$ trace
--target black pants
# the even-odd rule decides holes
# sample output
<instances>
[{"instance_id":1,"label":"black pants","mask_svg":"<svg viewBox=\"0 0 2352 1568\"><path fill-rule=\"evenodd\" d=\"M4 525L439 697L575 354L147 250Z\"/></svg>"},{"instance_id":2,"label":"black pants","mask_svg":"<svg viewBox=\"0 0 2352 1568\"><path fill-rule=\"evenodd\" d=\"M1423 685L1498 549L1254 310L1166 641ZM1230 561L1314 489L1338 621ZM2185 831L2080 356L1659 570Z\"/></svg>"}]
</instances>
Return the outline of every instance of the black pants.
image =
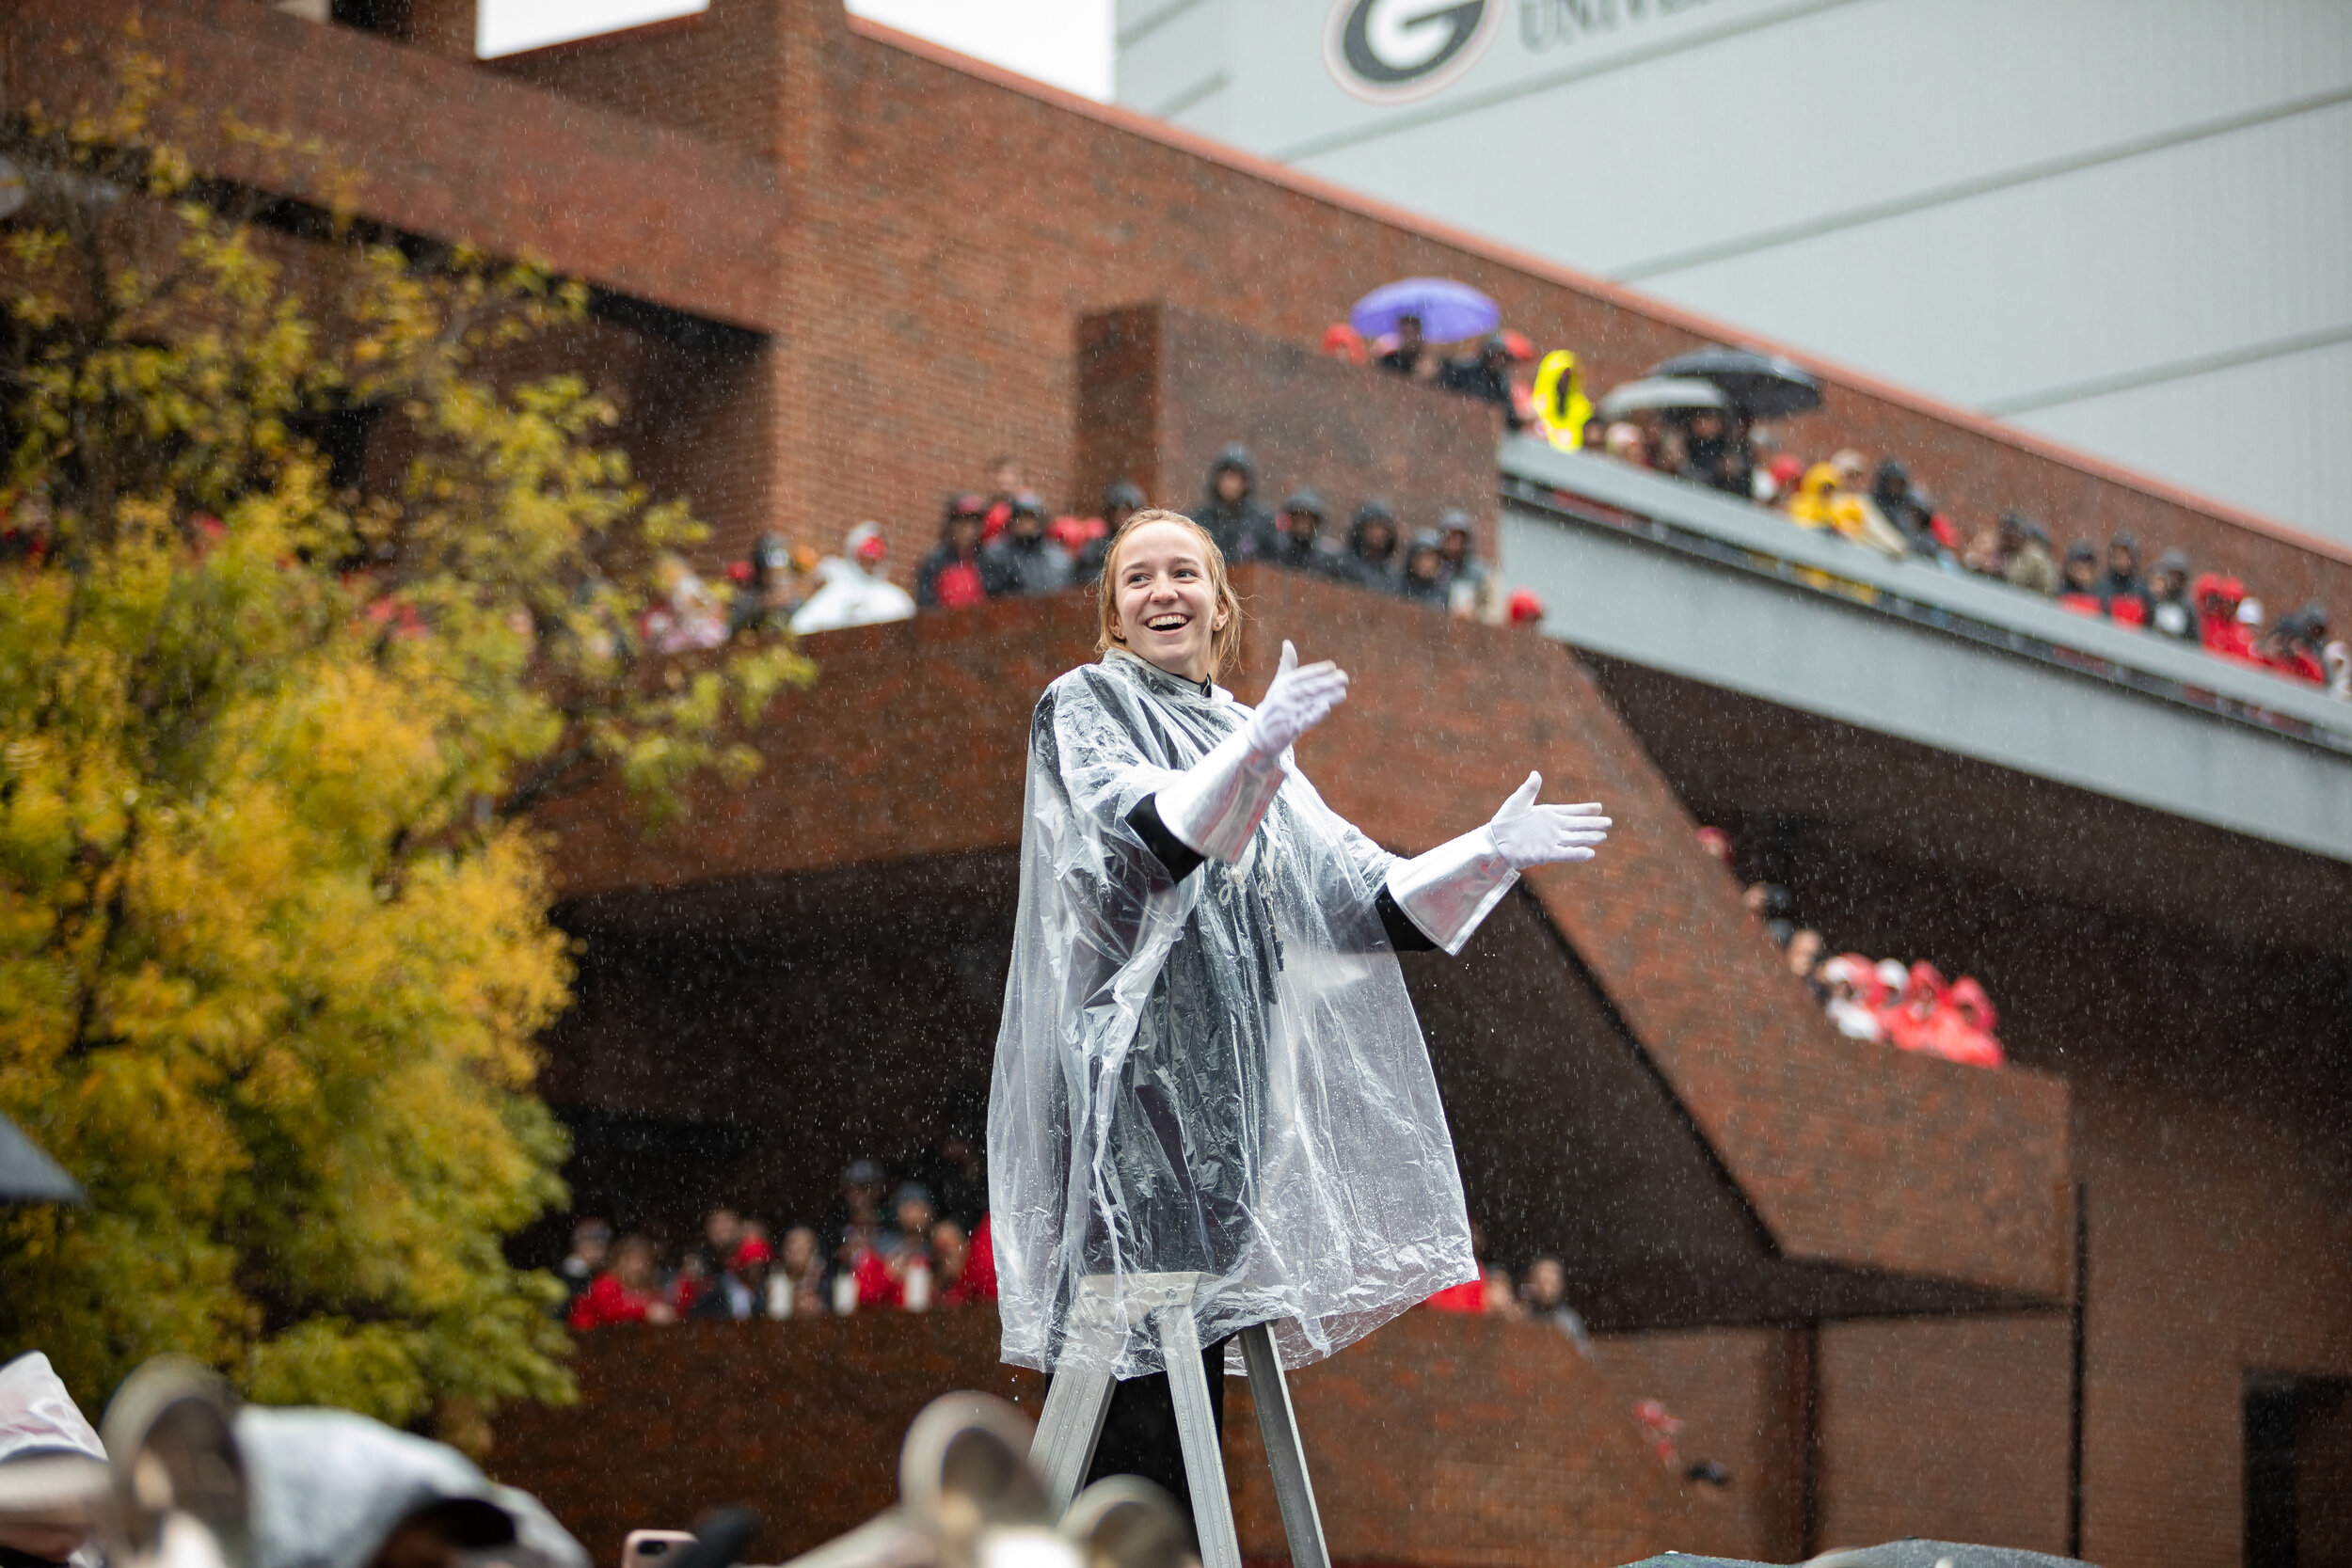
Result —
<instances>
[{"instance_id":1,"label":"black pants","mask_svg":"<svg viewBox=\"0 0 2352 1568\"><path fill-rule=\"evenodd\" d=\"M1136 1475L1156 1482L1170 1493L1189 1523L1193 1513L1169 1379L1164 1372L1116 1383L1095 1455L1085 1480L1089 1482L1114 1475ZM1202 1357L1216 1429L1221 1441L1223 1432L1226 1340L1221 1339L1203 1349Z\"/></svg>"}]
</instances>

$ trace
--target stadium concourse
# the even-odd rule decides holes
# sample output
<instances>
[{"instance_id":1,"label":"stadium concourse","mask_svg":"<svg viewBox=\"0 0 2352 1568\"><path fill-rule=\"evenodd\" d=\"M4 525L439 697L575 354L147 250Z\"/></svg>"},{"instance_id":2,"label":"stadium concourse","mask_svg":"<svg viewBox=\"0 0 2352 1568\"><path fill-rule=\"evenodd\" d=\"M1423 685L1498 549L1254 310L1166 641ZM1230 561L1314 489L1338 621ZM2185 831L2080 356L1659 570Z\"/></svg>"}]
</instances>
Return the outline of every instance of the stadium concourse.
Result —
<instances>
[{"instance_id":1,"label":"stadium concourse","mask_svg":"<svg viewBox=\"0 0 2352 1568\"><path fill-rule=\"evenodd\" d=\"M1556 1257L1590 1342L1500 1314L1415 1312L1295 1381L1335 1557L1437 1568L1620 1562L1671 1547L1770 1561L1905 1534L2062 1552L2117 1568L2273 1561L2282 1515L2306 1561L2343 1560L2352 1534L2352 1173L2342 1125L2352 968L2352 752L2319 691L1922 567L1831 555L1840 542L1687 499L1669 479L1510 443L1493 408L1319 355L1334 309L1387 279L1422 274L1471 282L1540 346L1572 345L1597 388L1737 332L844 16L836 0L718 0L691 21L481 64L464 0L361 8L373 29L307 22L255 0L194 0L142 12L143 40L192 103L327 145L389 230L543 258L596 291L570 353L618 402L642 474L718 524L701 576L717 580L765 534L826 550L865 517L917 545L889 561L903 588L946 497L1012 451L1053 511L1085 512L1118 479L1179 506L1232 440L1343 515L1379 496L1414 530L1458 507L1502 576L1543 585L1541 624L1492 626L1346 582L1252 565L1241 693L1262 689L1282 636L1354 673L1356 697L1303 750L1335 806L1398 851L1424 850L1508 791L1518 758L1616 816L1609 860L1528 879L1463 956L1407 963L1487 1251L1503 1266ZM820 682L778 703L754 736L767 771L647 838L612 790L555 808L581 1001L549 1037L548 1095L576 1132L580 1201L682 1239L721 1201L778 1220L822 1216L845 1164L924 1151L988 1061L1009 938L1025 717L1046 680L1092 654L1092 608L1072 591L810 637ZM721 1501L763 1501L781 1553L818 1544L887 1501L897 1439L926 1397L962 1385L1036 1400L1036 1381L996 1366L991 1312L967 1310L598 1329L579 1342L582 1403L503 1419L491 1468L539 1494L606 1560L629 1527L682 1525ZM2013 509L2265 587L2277 603L2352 605L2345 553L1884 386L1820 367L1826 404L1789 425L1806 449L1902 457L1971 531ZM1836 949L1929 959L1996 998L2008 1067L1991 1071L1839 1035L1740 896L1748 881L1781 886ZM124 37L128 0L22 0L0 16L8 66L57 98ZM1246 1419L1229 1432L1246 1550L1279 1556L1280 1534ZM272 171L230 136L193 149L210 174L265 182Z\"/></svg>"}]
</instances>

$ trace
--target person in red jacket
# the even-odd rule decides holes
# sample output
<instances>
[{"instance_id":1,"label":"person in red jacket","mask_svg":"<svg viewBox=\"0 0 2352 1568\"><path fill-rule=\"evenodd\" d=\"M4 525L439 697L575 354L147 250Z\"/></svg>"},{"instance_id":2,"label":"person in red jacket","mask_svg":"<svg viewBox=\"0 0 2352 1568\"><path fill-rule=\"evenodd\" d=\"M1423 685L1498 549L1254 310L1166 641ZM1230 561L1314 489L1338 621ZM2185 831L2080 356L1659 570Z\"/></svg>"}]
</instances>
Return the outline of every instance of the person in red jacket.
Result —
<instances>
[{"instance_id":1,"label":"person in red jacket","mask_svg":"<svg viewBox=\"0 0 2352 1568\"><path fill-rule=\"evenodd\" d=\"M2254 662L2254 650L2247 627L2239 621L2238 612L2245 596L2244 585L2239 579L2212 573L2199 575L2192 593L2200 617L2200 641L2208 651L2222 657L2247 662Z\"/></svg>"},{"instance_id":2,"label":"person in red jacket","mask_svg":"<svg viewBox=\"0 0 2352 1568\"><path fill-rule=\"evenodd\" d=\"M1943 1006L1947 985L1938 970L1925 959L1913 963L1906 984L1897 1000L1881 1014L1888 1042L1904 1051L1925 1052L1931 1049L1935 1017Z\"/></svg>"},{"instance_id":3,"label":"person in red jacket","mask_svg":"<svg viewBox=\"0 0 2352 1568\"><path fill-rule=\"evenodd\" d=\"M623 1238L615 1244L612 1267L598 1276L572 1306L568 1325L581 1332L612 1324L636 1323L671 1323L676 1315L660 1295L652 1246L644 1238L631 1235Z\"/></svg>"},{"instance_id":4,"label":"person in red jacket","mask_svg":"<svg viewBox=\"0 0 2352 1568\"><path fill-rule=\"evenodd\" d=\"M1993 1032L1997 1016L1982 987L1971 976L1963 976L1951 984L1944 1007L1939 1010L1927 1032L1927 1051L1949 1060L1974 1066L1998 1068L2005 1065L2005 1054Z\"/></svg>"},{"instance_id":5,"label":"person in red jacket","mask_svg":"<svg viewBox=\"0 0 2352 1568\"><path fill-rule=\"evenodd\" d=\"M970 1237L961 1271L943 1294L943 1304L953 1307L996 1301L998 1291L990 1216L983 1212Z\"/></svg>"},{"instance_id":6,"label":"person in red jacket","mask_svg":"<svg viewBox=\"0 0 2352 1568\"><path fill-rule=\"evenodd\" d=\"M2280 619L2257 646L2258 656L2265 665L2290 677L2317 685L2325 685L2328 674L2319 654L2325 643L2327 625L2325 607L2314 602Z\"/></svg>"},{"instance_id":7,"label":"person in red jacket","mask_svg":"<svg viewBox=\"0 0 2352 1568\"><path fill-rule=\"evenodd\" d=\"M918 608L925 611L961 609L983 602L987 596L978 563L987 503L977 495L964 494L949 499L938 545L917 564L915 594Z\"/></svg>"}]
</instances>

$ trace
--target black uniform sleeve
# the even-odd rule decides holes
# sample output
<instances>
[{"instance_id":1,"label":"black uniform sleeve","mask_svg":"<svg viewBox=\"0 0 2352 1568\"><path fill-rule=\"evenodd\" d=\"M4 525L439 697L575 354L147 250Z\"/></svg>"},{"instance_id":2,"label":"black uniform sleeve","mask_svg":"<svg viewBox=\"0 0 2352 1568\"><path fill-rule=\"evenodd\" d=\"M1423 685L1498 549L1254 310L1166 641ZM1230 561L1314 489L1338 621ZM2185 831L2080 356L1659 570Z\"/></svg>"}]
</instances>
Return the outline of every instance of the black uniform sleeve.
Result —
<instances>
[{"instance_id":1,"label":"black uniform sleeve","mask_svg":"<svg viewBox=\"0 0 2352 1568\"><path fill-rule=\"evenodd\" d=\"M1377 896L1376 908L1391 947L1398 952L1436 950L1438 944L1430 939L1401 907L1384 884Z\"/></svg>"},{"instance_id":2,"label":"black uniform sleeve","mask_svg":"<svg viewBox=\"0 0 2352 1568\"><path fill-rule=\"evenodd\" d=\"M1127 821L1176 881L1181 881L1204 863L1205 857L1183 843L1165 824L1156 809L1155 797L1146 797L1128 813Z\"/></svg>"}]
</instances>

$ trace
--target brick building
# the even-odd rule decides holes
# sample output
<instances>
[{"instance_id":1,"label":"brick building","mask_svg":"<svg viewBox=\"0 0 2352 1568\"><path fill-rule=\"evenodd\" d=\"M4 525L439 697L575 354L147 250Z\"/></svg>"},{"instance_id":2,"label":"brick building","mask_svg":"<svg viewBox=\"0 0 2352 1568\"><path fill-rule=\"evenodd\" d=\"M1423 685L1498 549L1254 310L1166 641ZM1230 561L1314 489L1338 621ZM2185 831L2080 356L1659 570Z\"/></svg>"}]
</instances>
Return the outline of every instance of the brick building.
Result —
<instances>
[{"instance_id":1,"label":"brick building","mask_svg":"<svg viewBox=\"0 0 2352 1568\"><path fill-rule=\"evenodd\" d=\"M1666 1545L1774 1558L1908 1532L2068 1549L2114 1567L2248 1561L2249 1513L2286 1488L2308 1562L2345 1560L2352 1309L2352 1170L2344 1120L2352 888L2344 864L1613 659L1329 588L1256 577L1256 615L1349 666L1359 696L1303 752L1332 803L1393 848L1418 850L1482 819L1528 765L1610 803L1621 828L1604 862L1534 877L1464 957L1408 965L1466 1169L1498 1256L1563 1255L1602 1340L1592 1367L1534 1329L1414 1316L1298 1382L1343 1557L1436 1567L1620 1560ZM731 556L767 528L820 543L869 515L917 554L940 497L1008 450L1052 500L1081 503L1121 472L1180 505L1225 438L1248 436L1279 481L1470 506L1496 528L1491 417L1429 390L1359 380L1310 350L1348 299L1396 275L1441 272L1485 288L1538 343L1575 345L1602 387L1727 329L845 17L833 0L718 0L695 22L477 65L463 0L370 8L378 34L301 22L251 0L180 0L141 19L183 101L322 138L364 177L369 215L398 230L541 256L598 290L575 354L628 410L623 435L656 488L690 493ZM986 1065L1010 921L1024 719L1038 689L1091 646L1087 607L1057 600L820 639L821 683L771 712L758 786L705 795L673 835L646 841L597 796L562 811L567 923L585 939L580 1006L551 1038L548 1092L580 1133L583 1188L808 1212L849 1154L910 1146ZM977 1320L818 1325L583 1348L586 1409L516 1417L498 1464L609 1536L746 1493L766 1498L787 1551L812 1544L874 1492L909 1399L994 1374ZM1967 528L2008 507L2127 527L2261 583L2277 603L2352 595L2344 552L1834 370L1820 441L1902 453ZM1938 957L1988 981L2018 1068L1986 1074L1837 1039L1692 844L1696 821L1721 823L1847 947ZM8 91L56 96L122 35L130 0L20 0L2 20ZM1632 1449L1617 1405L1641 1393L1685 1416L1685 1451L1727 1465L1728 1488L1685 1488ZM1252 1550L1280 1550L1251 1465L1246 1420L1232 1439ZM756 1399L759 1467L692 1454ZM260 179L234 143L199 144L216 173ZM1236 688L1256 690L1272 661L1256 633Z\"/></svg>"}]
</instances>

